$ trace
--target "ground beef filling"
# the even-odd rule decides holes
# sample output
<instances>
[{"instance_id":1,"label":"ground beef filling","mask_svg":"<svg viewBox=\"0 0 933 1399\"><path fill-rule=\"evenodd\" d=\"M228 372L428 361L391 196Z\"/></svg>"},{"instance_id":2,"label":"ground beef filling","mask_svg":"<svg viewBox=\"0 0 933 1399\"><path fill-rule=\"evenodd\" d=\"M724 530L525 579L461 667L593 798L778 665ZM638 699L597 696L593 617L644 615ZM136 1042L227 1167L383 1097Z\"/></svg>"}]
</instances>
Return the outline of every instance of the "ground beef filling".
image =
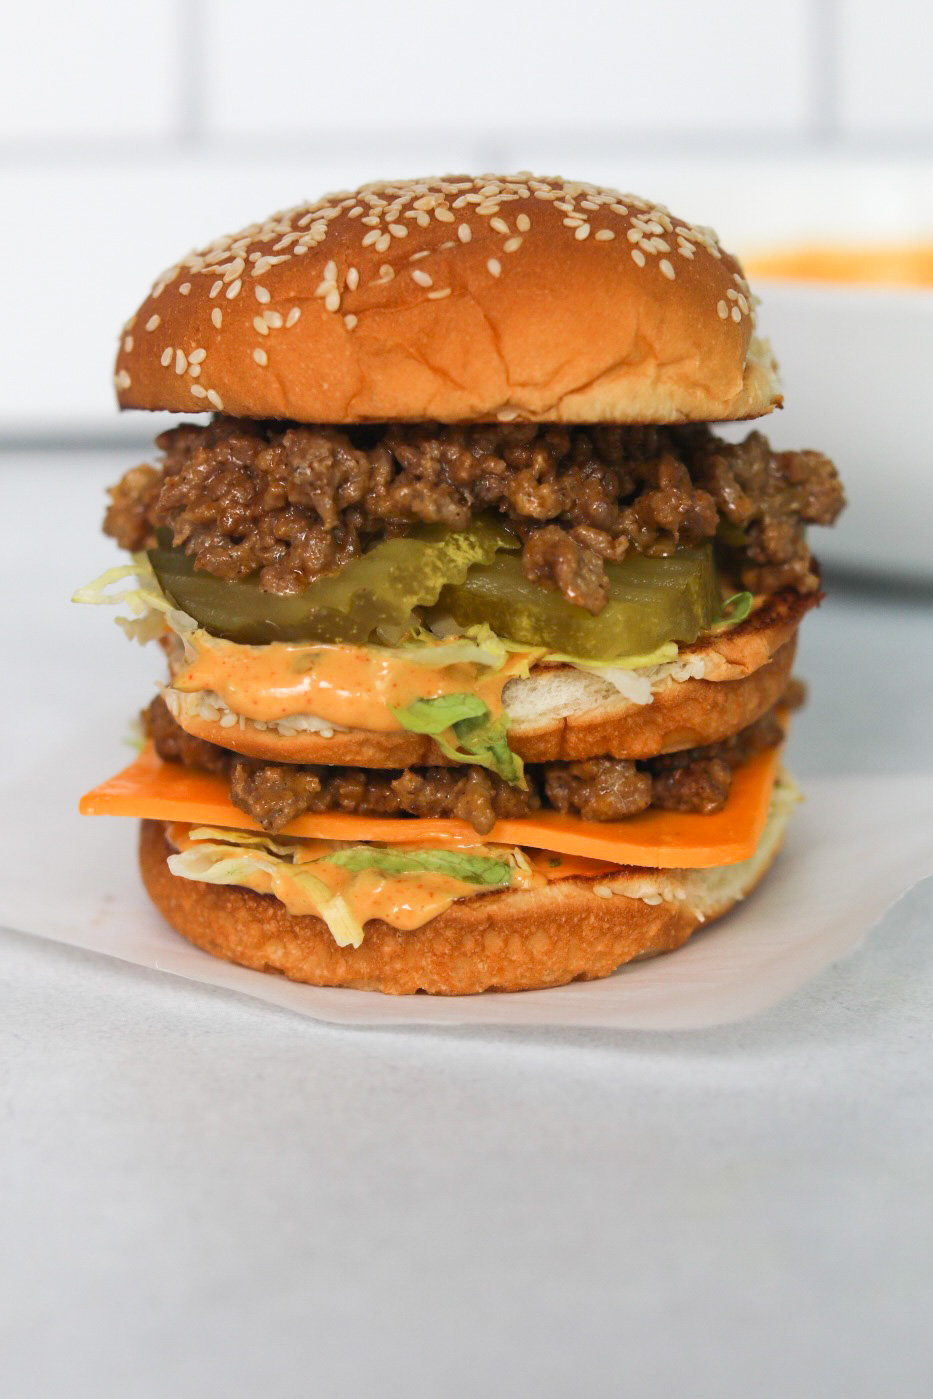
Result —
<instances>
[{"instance_id":1,"label":"ground beef filling","mask_svg":"<svg viewBox=\"0 0 933 1399\"><path fill-rule=\"evenodd\" d=\"M143 715L146 728L162 759L221 774L229 780L231 801L271 833L281 831L290 821L307 812L341 811L364 815L458 818L469 822L479 834L487 834L498 819L523 816L547 807L594 821L610 821L633 815L653 806L671 810L713 813L725 805L733 770L755 754L780 742L783 730L773 710L736 735L718 743L637 762L603 757L574 762L558 762L526 767L527 790L515 788L482 767L422 767L400 772L270 763L243 757L186 733L174 719L161 698L155 698ZM799 689L790 689L781 702L784 708L799 702Z\"/></svg>"},{"instance_id":2,"label":"ground beef filling","mask_svg":"<svg viewBox=\"0 0 933 1399\"><path fill-rule=\"evenodd\" d=\"M758 593L788 586L811 592L819 585L803 532L807 524L832 524L845 501L833 464L818 452L775 452L757 431L738 444L725 443L703 425L660 427L529 425L399 425L341 428L217 417L207 427L184 425L161 434L162 465L134 467L112 491L104 528L126 549L149 547L158 528L167 528L200 569L225 580L257 575L264 590L282 594L299 590L322 575L332 574L374 540L423 522L463 529L477 513L494 511L522 537L524 571L537 585L559 589L568 600L596 615L606 602L605 561L620 561L630 548L661 556L711 538L726 525L738 585Z\"/></svg>"}]
</instances>

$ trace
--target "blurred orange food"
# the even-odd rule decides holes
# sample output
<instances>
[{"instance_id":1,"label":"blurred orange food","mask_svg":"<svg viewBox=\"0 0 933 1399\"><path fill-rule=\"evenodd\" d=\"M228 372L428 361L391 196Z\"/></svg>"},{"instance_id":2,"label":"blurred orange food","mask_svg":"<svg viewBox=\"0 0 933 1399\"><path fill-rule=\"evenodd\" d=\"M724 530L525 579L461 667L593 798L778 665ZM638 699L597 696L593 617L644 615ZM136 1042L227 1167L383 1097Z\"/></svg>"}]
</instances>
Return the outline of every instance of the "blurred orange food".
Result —
<instances>
[{"instance_id":1,"label":"blurred orange food","mask_svg":"<svg viewBox=\"0 0 933 1399\"><path fill-rule=\"evenodd\" d=\"M869 246L857 247L807 246L749 256L744 259L745 272L752 277L841 283L933 287L933 243L909 246Z\"/></svg>"}]
</instances>

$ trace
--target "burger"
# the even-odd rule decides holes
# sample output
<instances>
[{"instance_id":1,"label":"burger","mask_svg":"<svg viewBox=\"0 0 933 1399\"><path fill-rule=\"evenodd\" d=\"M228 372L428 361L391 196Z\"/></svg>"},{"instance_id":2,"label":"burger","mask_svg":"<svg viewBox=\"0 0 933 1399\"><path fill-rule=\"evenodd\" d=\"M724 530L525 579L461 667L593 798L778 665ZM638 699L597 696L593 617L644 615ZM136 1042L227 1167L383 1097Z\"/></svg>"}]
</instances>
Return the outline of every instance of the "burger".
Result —
<instances>
[{"instance_id":1,"label":"burger","mask_svg":"<svg viewBox=\"0 0 933 1399\"><path fill-rule=\"evenodd\" d=\"M548 987L607 975L624 963L674 949L749 893L773 863L797 794L778 757L798 688L790 677L800 619L822 596L805 526L832 523L844 503L834 465L816 451L773 451L760 431L721 437L714 425L763 416L781 404L774 358L754 329L754 299L739 262L702 228L647 200L590 184L519 174L372 184L287 210L190 254L164 273L122 332L114 379L120 407L199 416L158 435L155 462L133 467L111 491L104 528L132 557L75 596L122 604L125 631L164 649L167 677L144 712L145 744L132 765L82 798L83 811L141 818L140 866L149 897L176 931L215 956L312 984L451 995Z\"/></svg>"}]
</instances>

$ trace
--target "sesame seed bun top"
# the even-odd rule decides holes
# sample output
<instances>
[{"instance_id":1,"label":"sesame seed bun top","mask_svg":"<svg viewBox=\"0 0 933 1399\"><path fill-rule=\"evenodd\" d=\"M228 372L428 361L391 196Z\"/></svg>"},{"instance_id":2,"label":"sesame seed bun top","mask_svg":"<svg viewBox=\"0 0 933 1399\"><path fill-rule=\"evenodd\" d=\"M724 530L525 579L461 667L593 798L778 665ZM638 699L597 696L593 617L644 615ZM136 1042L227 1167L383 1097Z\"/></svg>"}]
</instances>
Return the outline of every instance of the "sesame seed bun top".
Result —
<instances>
[{"instance_id":1,"label":"sesame seed bun top","mask_svg":"<svg viewBox=\"0 0 933 1399\"><path fill-rule=\"evenodd\" d=\"M241 416L335 423L430 419L445 422L503 420L638 423L722 420L760 416L781 403L768 344L754 338L753 299L738 261L720 247L714 234L638 197L588 184L521 176L459 176L370 185L288 210L189 255L162 275L123 332L114 376L120 407L184 412L214 410Z\"/></svg>"}]
</instances>

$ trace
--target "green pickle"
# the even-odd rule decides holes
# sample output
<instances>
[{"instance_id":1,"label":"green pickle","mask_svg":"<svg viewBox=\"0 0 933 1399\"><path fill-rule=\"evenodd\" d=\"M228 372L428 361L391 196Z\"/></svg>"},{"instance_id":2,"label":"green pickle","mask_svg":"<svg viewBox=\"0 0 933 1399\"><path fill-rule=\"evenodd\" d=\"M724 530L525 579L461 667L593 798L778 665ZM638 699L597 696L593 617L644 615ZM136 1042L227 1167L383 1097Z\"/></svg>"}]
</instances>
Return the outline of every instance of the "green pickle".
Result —
<instances>
[{"instance_id":1,"label":"green pickle","mask_svg":"<svg viewBox=\"0 0 933 1399\"><path fill-rule=\"evenodd\" d=\"M366 643L380 627L399 628L408 625L413 608L434 605L445 586L461 584L474 565L489 564L500 549L517 549L519 540L500 524L484 517L462 532L439 526L423 526L402 537L381 540L361 556L350 561L336 575L320 578L298 593L284 595L262 590L255 576L241 581L224 580L195 569L193 560L178 548L155 547L148 556L161 586L172 602L214 635L243 644L263 644L271 642Z\"/></svg>"},{"instance_id":2,"label":"green pickle","mask_svg":"<svg viewBox=\"0 0 933 1399\"><path fill-rule=\"evenodd\" d=\"M605 566L610 588L606 605L596 617L565 600L558 591L542 588L524 577L520 558L512 554L497 555L489 564L472 568L462 582L444 588L437 610L465 627L484 622L503 638L586 659L602 660L650 653L668 641L691 642L719 617L721 598L711 543L696 548L682 549L668 557L649 557L633 552L620 563Z\"/></svg>"}]
</instances>

